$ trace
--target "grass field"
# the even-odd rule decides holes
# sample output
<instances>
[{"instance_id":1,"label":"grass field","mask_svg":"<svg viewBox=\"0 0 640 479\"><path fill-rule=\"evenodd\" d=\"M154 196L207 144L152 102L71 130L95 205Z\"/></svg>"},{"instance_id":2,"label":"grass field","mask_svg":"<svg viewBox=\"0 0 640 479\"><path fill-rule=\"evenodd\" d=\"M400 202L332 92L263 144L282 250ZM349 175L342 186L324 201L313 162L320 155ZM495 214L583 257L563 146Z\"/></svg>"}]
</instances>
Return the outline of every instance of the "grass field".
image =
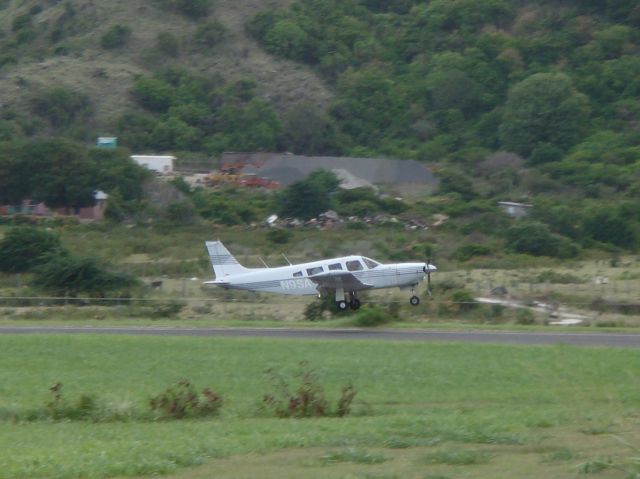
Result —
<instances>
[{"instance_id":1,"label":"grass field","mask_svg":"<svg viewBox=\"0 0 640 479\"><path fill-rule=\"evenodd\" d=\"M218 477L414 477L418 478L473 477L575 477L580 472L598 471L592 477L627 477L608 463L632 470L640 437L640 390L637 379L640 357L636 350L565 347L518 347L481 345L228 339L42 335L44 336L0 336L0 451L0 478L56 477L61 478L127 476L169 474L177 478ZM300 419L276 419L259 410L262 395L273 390L268 367L293 379L304 359L317 371L330 401L336 398L342 385L352 381L358 391L354 414L346 418ZM223 395L225 401L220 418L157 422L143 418L149 398L185 376L201 388L209 386ZM119 412L130 420L108 422L26 420L29 411L41 409L50 398L49 386L60 380L70 400L86 393L95 396L107 409Z\"/></svg>"}]
</instances>

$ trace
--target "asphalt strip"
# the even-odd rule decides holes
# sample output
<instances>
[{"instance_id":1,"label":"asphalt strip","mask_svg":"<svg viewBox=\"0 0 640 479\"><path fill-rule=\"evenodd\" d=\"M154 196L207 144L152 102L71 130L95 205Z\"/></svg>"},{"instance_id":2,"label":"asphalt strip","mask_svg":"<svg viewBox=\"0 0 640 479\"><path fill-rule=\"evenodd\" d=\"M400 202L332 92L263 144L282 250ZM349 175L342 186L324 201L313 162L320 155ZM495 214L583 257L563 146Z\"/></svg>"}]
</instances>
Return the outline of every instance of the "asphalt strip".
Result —
<instances>
[{"instance_id":1,"label":"asphalt strip","mask_svg":"<svg viewBox=\"0 0 640 479\"><path fill-rule=\"evenodd\" d=\"M628 333L583 333L549 332L493 331L465 331L370 329L308 329L286 328L182 328L158 327L35 327L0 327L0 334L102 334L170 336L219 337L257 337L297 339L348 340L422 341L460 342L496 344L544 345L562 344L580 346L623 347L640 348L640 334Z\"/></svg>"}]
</instances>

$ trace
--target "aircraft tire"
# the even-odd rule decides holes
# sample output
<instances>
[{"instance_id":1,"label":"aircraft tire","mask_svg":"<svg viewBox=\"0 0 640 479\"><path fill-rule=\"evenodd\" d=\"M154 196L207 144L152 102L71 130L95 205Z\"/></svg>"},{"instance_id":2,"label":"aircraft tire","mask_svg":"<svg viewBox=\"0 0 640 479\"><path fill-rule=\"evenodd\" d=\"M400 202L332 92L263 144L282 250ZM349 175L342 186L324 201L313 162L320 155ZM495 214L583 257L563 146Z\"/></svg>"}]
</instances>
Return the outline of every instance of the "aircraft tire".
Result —
<instances>
[{"instance_id":1,"label":"aircraft tire","mask_svg":"<svg viewBox=\"0 0 640 479\"><path fill-rule=\"evenodd\" d=\"M339 311L343 311L347 310L348 306L348 304L346 301L342 300L336 302L336 306Z\"/></svg>"},{"instance_id":2,"label":"aircraft tire","mask_svg":"<svg viewBox=\"0 0 640 479\"><path fill-rule=\"evenodd\" d=\"M353 298L350 302L350 304L349 305L352 310L357 310L360 308L361 304L360 300L356 298Z\"/></svg>"},{"instance_id":3,"label":"aircraft tire","mask_svg":"<svg viewBox=\"0 0 640 479\"><path fill-rule=\"evenodd\" d=\"M412 306L416 306L419 305L420 301L419 297L414 295L410 299L410 303Z\"/></svg>"}]
</instances>

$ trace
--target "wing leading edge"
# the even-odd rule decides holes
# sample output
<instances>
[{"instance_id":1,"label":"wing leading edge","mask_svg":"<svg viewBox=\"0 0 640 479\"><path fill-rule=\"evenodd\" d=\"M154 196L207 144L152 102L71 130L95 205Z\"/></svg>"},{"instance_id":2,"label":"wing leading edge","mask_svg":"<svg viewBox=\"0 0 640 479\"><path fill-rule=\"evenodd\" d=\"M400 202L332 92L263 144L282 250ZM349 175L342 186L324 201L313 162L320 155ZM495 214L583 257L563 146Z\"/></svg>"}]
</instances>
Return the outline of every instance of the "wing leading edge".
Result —
<instances>
[{"instance_id":1,"label":"wing leading edge","mask_svg":"<svg viewBox=\"0 0 640 479\"><path fill-rule=\"evenodd\" d=\"M369 289L373 288L374 286L370 284L364 283L358 279L355 275L349 272L337 271L330 271L332 272L323 273L312 276L309 277L309 280L318 285L318 289L337 289L341 288L348 291L353 291Z\"/></svg>"}]
</instances>

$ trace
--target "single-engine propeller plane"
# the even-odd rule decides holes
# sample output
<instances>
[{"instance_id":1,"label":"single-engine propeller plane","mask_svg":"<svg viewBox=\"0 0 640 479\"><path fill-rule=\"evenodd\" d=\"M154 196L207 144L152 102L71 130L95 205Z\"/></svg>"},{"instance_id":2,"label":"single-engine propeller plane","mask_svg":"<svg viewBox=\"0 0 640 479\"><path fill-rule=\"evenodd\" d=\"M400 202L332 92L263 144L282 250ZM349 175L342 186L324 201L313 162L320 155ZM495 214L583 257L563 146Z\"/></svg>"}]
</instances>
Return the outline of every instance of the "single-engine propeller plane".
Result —
<instances>
[{"instance_id":1,"label":"single-engine propeller plane","mask_svg":"<svg viewBox=\"0 0 640 479\"><path fill-rule=\"evenodd\" d=\"M214 281L206 281L205 284L211 284L227 289L235 289L259 292L267 292L288 295L311 295L334 294L337 309L343 311L349 308L358 309L361 303L357 295L359 291L365 290L397 287L411 290L410 304L416 306L421 302L414 289L426 276L430 287L430 274L438 269L429 262L419 262L383 264L363 256L355 255L277 267L249 268L242 266L220 241L205 241L215 277Z\"/></svg>"}]
</instances>

